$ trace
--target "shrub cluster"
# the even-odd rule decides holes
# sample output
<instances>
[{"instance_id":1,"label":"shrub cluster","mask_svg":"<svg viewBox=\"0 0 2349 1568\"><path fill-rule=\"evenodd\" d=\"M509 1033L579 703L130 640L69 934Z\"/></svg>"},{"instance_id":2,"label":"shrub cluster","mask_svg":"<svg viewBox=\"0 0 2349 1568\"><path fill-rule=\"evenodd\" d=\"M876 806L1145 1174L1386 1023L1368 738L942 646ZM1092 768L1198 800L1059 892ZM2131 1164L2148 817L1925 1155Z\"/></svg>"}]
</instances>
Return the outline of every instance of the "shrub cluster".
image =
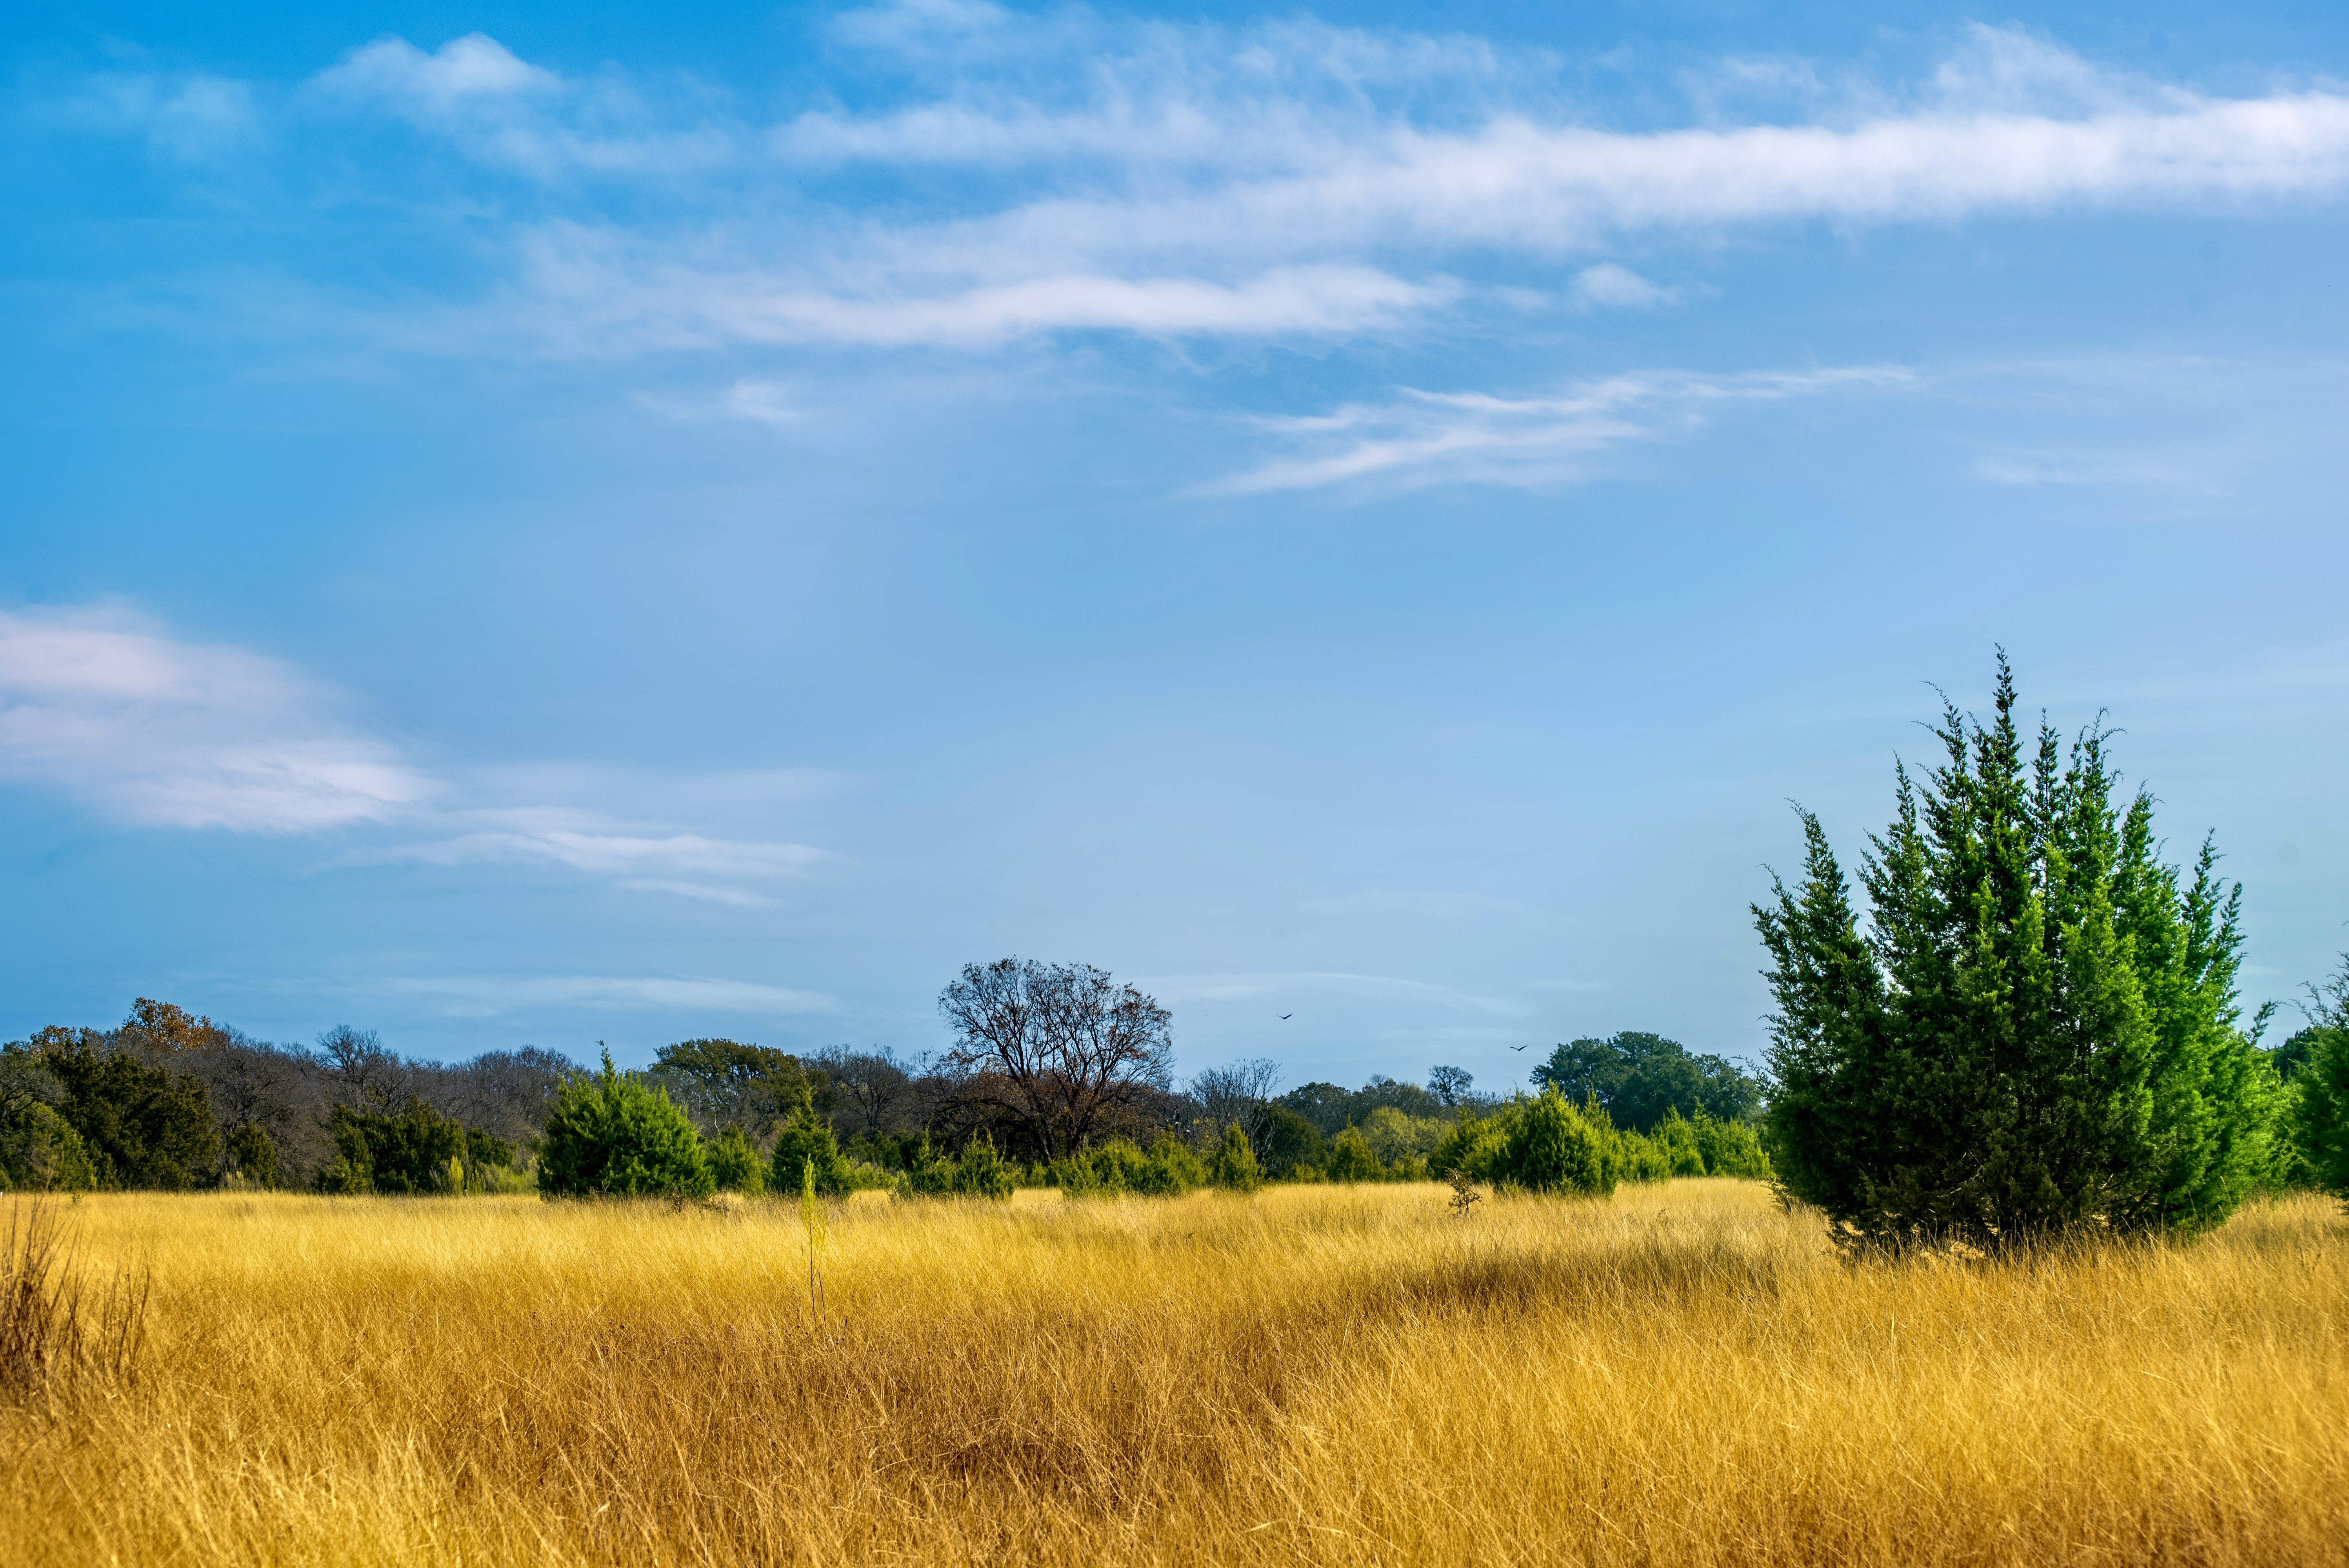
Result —
<instances>
[{"instance_id":1,"label":"shrub cluster","mask_svg":"<svg viewBox=\"0 0 2349 1568\"><path fill-rule=\"evenodd\" d=\"M1111 1196L1126 1193L1158 1196L1180 1196L1209 1184L1209 1171L1181 1140L1167 1132L1155 1140L1146 1151L1129 1140L1117 1137L1052 1163L1050 1177L1068 1196Z\"/></svg>"},{"instance_id":2,"label":"shrub cluster","mask_svg":"<svg viewBox=\"0 0 2349 1568\"><path fill-rule=\"evenodd\" d=\"M549 1196L644 1195L705 1198L716 1191L716 1179L701 1139L687 1114L662 1090L616 1070L606 1049L600 1074L578 1074L561 1086L544 1131L540 1160L540 1191Z\"/></svg>"}]
</instances>

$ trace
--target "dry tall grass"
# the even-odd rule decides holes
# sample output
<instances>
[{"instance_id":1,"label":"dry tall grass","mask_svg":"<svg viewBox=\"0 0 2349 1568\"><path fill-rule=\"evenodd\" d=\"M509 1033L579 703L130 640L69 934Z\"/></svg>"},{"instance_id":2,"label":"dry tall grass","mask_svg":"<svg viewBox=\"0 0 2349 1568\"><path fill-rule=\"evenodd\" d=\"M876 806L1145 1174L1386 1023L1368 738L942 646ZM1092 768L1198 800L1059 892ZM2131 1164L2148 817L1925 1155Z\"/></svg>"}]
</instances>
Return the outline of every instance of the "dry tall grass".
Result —
<instances>
[{"instance_id":1,"label":"dry tall grass","mask_svg":"<svg viewBox=\"0 0 2349 1568\"><path fill-rule=\"evenodd\" d=\"M2202 1244L2094 1250L2031 1263L1845 1264L1750 1183L1685 1181L1589 1202L1494 1202L1464 1223L1446 1217L1442 1188L1291 1189L1164 1202L854 1205L831 1222L827 1325L812 1329L799 1214L787 1203L735 1212L471 1200L131 1196L87 1200L71 1212L87 1266L151 1265L150 1341L134 1379L0 1408L10 1506L0 1513L0 1562L47 1563L2341 1563L2349 1540L2349 1224L2316 1199L2254 1208Z\"/></svg>"}]
</instances>

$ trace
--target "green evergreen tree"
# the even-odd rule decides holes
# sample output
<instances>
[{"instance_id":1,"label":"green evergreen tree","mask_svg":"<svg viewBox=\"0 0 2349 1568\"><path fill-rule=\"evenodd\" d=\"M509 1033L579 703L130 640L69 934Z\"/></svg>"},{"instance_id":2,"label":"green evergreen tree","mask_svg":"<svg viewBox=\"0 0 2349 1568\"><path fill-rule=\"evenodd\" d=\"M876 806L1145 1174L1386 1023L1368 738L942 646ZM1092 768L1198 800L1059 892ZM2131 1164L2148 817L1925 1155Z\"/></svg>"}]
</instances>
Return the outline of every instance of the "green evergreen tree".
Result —
<instances>
[{"instance_id":1,"label":"green evergreen tree","mask_svg":"<svg viewBox=\"0 0 2349 1568\"><path fill-rule=\"evenodd\" d=\"M1017 1168L1000 1155L990 1135L983 1131L974 1136L966 1146L955 1171L951 1185L956 1194L1008 1202L1017 1185Z\"/></svg>"},{"instance_id":2,"label":"green evergreen tree","mask_svg":"<svg viewBox=\"0 0 2349 1568\"><path fill-rule=\"evenodd\" d=\"M322 1187L330 1191L406 1195L447 1190L450 1161L458 1161L460 1172L468 1148L468 1128L411 1096L406 1110L397 1113L364 1110L338 1103L331 1108L328 1123L338 1154L321 1177Z\"/></svg>"},{"instance_id":3,"label":"green evergreen tree","mask_svg":"<svg viewBox=\"0 0 2349 1568\"><path fill-rule=\"evenodd\" d=\"M709 1161L717 1190L739 1191L753 1197L766 1191L769 1184L768 1167L740 1126L728 1127L708 1147Z\"/></svg>"},{"instance_id":4,"label":"green evergreen tree","mask_svg":"<svg viewBox=\"0 0 2349 1568\"><path fill-rule=\"evenodd\" d=\"M2325 1191L2349 1200L2349 1028L2333 1027L2316 1031L2307 1060L2293 1079L2291 1114L2299 1160L2305 1180Z\"/></svg>"},{"instance_id":5,"label":"green evergreen tree","mask_svg":"<svg viewBox=\"0 0 2349 1568\"><path fill-rule=\"evenodd\" d=\"M1321 1177L1329 1181L1347 1183L1383 1181L1388 1174L1360 1130L1350 1126L1346 1128L1330 1143L1328 1155L1321 1168Z\"/></svg>"},{"instance_id":6,"label":"green evergreen tree","mask_svg":"<svg viewBox=\"0 0 2349 1568\"><path fill-rule=\"evenodd\" d=\"M42 1061L63 1092L54 1110L77 1133L99 1187L176 1190L210 1185L215 1179L221 1147L206 1089L195 1077L143 1061L126 1052L100 1048L86 1030L69 1037L64 1030L44 1030Z\"/></svg>"},{"instance_id":7,"label":"green evergreen tree","mask_svg":"<svg viewBox=\"0 0 2349 1568\"><path fill-rule=\"evenodd\" d=\"M1148 1152L1142 1176L1134 1190L1150 1195L1180 1196L1207 1183L1207 1171L1183 1140L1167 1131L1156 1140Z\"/></svg>"},{"instance_id":8,"label":"green evergreen tree","mask_svg":"<svg viewBox=\"0 0 2349 1568\"><path fill-rule=\"evenodd\" d=\"M2292 1038L2301 1055L2291 1082L2289 1116L2292 1131L2292 1176L2349 1200L2349 954L2344 954L2341 970L2322 988L2311 986L2313 1024Z\"/></svg>"},{"instance_id":9,"label":"green evergreen tree","mask_svg":"<svg viewBox=\"0 0 2349 1568\"><path fill-rule=\"evenodd\" d=\"M248 1183L264 1188L275 1187L278 1172L278 1155L274 1141L264 1129L251 1121L244 1121L233 1131L227 1141L232 1168Z\"/></svg>"},{"instance_id":10,"label":"green evergreen tree","mask_svg":"<svg viewBox=\"0 0 2349 1568\"><path fill-rule=\"evenodd\" d=\"M1604 1112L1593 1109L1588 1116L1577 1110L1555 1088L1519 1107L1507 1140L1508 1178L1532 1191L1604 1194L1613 1190L1619 1171L1608 1158L1609 1128L1603 1124Z\"/></svg>"},{"instance_id":11,"label":"green evergreen tree","mask_svg":"<svg viewBox=\"0 0 2349 1568\"><path fill-rule=\"evenodd\" d=\"M1208 1171L1209 1181L1216 1187L1242 1193L1256 1191L1263 1183L1264 1174L1245 1131L1237 1126L1228 1126Z\"/></svg>"},{"instance_id":12,"label":"green evergreen tree","mask_svg":"<svg viewBox=\"0 0 2349 1568\"><path fill-rule=\"evenodd\" d=\"M813 1108L812 1094L805 1092L780 1130L771 1156L771 1187L785 1191L796 1191L802 1186L804 1168L812 1162L816 1192L824 1196L839 1196L850 1190L852 1168L841 1150L831 1121Z\"/></svg>"},{"instance_id":13,"label":"green evergreen tree","mask_svg":"<svg viewBox=\"0 0 2349 1568\"><path fill-rule=\"evenodd\" d=\"M1705 1174L1769 1180L1773 1175L1772 1166L1754 1126L1744 1120L1720 1121L1700 1110L1692 1125L1703 1160Z\"/></svg>"},{"instance_id":14,"label":"green evergreen tree","mask_svg":"<svg viewBox=\"0 0 2349 1568\"><path fill-rule=\"evenodd\" d=\"M1777 1176L1791 1193L1825 1210L1847 1241L1877 1246L1956 1241L1997 1249L2091 1223L2126 1232L2189 1232L2221 1222L2270 1170L2278 1093L2271 1070L2237 1027L2238 888L2221 882L2207 840L2190 876L2159 861L2147 793L2116 809L2101 727L2083 732L2068 754L2044 723L2029 756L2015 725L2013 681L2002 653L1993 719L1978 726L1947 705L1937 733L1946 755L1920 786L1898 769L1896 820L1866 857L1860 879L1872 915L1863 933L1840 867L1816 817L1801 811L1806 847L1804 877L1754 913L1771 963L1775 1092L1769 1112Z\"/></svg>"},{"instance_id":15,"label":"green evergreen tree","mask_svg":"<svg viewBox=\"0 0 2349 1568\"><path fill-rule=\"evenodd\" d=\"M605 1050L600 1074L576 1074L559 1088L543 1135L539 1163L539 1187L547 1196L643 1195L708 1197L716 1186L701 1140L685 1112L662 1092L616 1072Z\"/></svg>"}]
</instances>

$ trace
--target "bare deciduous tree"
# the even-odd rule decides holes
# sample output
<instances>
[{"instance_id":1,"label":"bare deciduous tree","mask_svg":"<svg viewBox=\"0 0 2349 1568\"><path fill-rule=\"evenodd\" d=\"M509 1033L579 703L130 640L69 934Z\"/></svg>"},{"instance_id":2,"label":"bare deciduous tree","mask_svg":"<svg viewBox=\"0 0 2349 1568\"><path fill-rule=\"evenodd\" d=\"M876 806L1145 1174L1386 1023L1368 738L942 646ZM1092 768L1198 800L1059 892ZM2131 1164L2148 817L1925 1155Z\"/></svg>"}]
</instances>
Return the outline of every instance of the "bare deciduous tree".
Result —
<instances>
[{"instance_id":1,"label":"bare deciduous tree","mask_svg":"<svg viewBox=\"0 0 2349 1568\"><path fill-rule=\"evenodd\" d=\"M1248 1139L1252 1149L1261 1147L1272 1118L1271 1093L1281 1075L1278 1064L1267 1058L1252 1058L1202 1071L1192 1079L1189 1092L1201 1108L1211 1138L1220 1140L1224 1129L1237 1126Z\"/></svg>"},{"instance_id":2,"label":"bare deciduous tree","mask_svg":"<svg viewBox=\"0 0 2349 1568\"><path fill-rule=\"evenodd\" d=\"M1473 1074L1456 1066L1438 1065L1429 1069L1428 1088L1444 1106L1455 1107L1464 1103L1473 1086Z\"/></svg>"},{"instance_id":3,"label":"bare deciduous tree","mask_svg":"<svg viewBox=\"0 0 2349 1568\"><path fill-rule=\"evenodd\" d=\"M404 1065L398 1055L384 1046L376 1032L338 1025L320 1035L316 1049L318 1058L341 1088L346 1102L363 1109L380 1109L391 1105L405 1079Z\"/></svg>"},{"instance_id":4,"label":"bare deciduous tree","mask_svg":"<svg viewBox=\"0 0 2349 1568\"><path fill-rule=\"evenodd\" d=\"M877 1134L893 1127L910 1096L915 1075L885 1047L858 1052L843 1045L827 1047L810 1057L829 1077L836 1095L836 1109L850 1125L850 1136Z\"/></svg>"},{"instance_id":5,"label":"bare deciduous tree","mask_svg":"<svg viewBox=\"0 0 2349 1568\"><path fill-rule=\"evenodd\" d=\"M1024 1128L1048 1159L1057 1159L1085 1145L1106 1119L1130 1105L1147 1089L1164 1089L1170 1081L1171 1019L1168 1011L1131 985L1118 985L1108 973L1084 963L1057 965L1010 957L986 965L971 965L941 992L939 1008L956 1037L944 1059Z\"/></svg>"}]
</instances>

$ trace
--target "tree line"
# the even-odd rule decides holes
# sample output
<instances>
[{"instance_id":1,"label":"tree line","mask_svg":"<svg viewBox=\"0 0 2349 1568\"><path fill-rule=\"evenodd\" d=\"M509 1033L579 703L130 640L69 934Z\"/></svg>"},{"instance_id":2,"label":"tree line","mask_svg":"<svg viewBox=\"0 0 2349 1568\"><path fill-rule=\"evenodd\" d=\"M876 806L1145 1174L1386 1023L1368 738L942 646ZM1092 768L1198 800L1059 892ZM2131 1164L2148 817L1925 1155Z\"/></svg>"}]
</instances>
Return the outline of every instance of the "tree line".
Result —
<instances>
[{"instance_id":1,"label":"tree line","mask_svg":"<svg viewBox=\"0 0 2349 1568\"><path fill-rule=\"evenodd\" d=\"M1019 1184L1052 1184L1074 1192L1160 1193L1277 1181L1413 1181L1450 1171L1445 1151L1508 1128L1519 1112L1457 1067L1437 1065L1423 1086L1376 1075L1356 1090L1318 1080L1279 1092L1278 1064L1256 1058L1174 1079L1165 1010L1094 967L1011 959L969 968L941 994L950 1046L921 1062L840 1046L803 1055L706 1037L662 1046L647 1069L583 1073L565 1057L532 1047L449 1065L403 1059L372 1033L338 1025L308 1047L272 1045L172 1005L142 998L113 1030L52 1027L0 1049L0 1181L12 1187L195 1189L226 1184L352 1194L476 1191L755 1192L773 1186L1002 1196ZM1628 1171L1764 1173L1767 1163L1752 1147L1753 1080L1657 1036L1632 1034L1562 1044L1533 1074L1537 1083L1577 1094L1576 1115L1601 1119Z\"/></svg>"},{"instance_id":2,"label":"tree line","mask_svg":"<svg viewBox=\"0 0 2349 1568\"><path fill-rule=\"evenodd\" d=\"M2307 1026L2264 1047L2272 1006L2245 1016L2239 995L2241 885L2221 879L2210 841L2184 866L2162 860L2148 793L2122 791L2101 728L2023 738L2011 670L2001 655L1992 718L1982 723L1944 706L1940 760L1916 778L1897 767L1893 822L1868 841L1854 892L1816 816L1803 811L1804 871L1754 910L1775 1006L1764 1074L1640 1031L1564 1042L1531 1070L1532 1093L1481 1094L1464 1068L1439 1064L1421 1085L1375 1076L1358 1089L1317 1080L1281 1091L1278 1064L1253 1058L1174 1079L1171 1015L1151 996L1092 965L1009 958L965 967L939 994L947 1046L919 1061L842 1046L803 1055L716 1037L674 1042L646 1070L584 1072L547 1050L492 1053L452 1066L403 1060L369 1033L338 1026L306 1048L270 1045L146 998L115 1030L51 1028L0 1050L0 1178L13 1186L189 1188L228 1183L386 1193L535 1188L547 1194L848 1190L1002 1197L1024 1182L1084 1194L1451 1177L1537 1191L1606 1192L1619 1182L1699 1173L1760 1177L1824 1214L1844 1244L1864 1248L1957 1245L1992 1252L2072 1233L2189 1235L2221 1222L2251 1194L2310 1185L2349 1196L2349 967L2307 993Z\"/></svg>"}]
</instances>

